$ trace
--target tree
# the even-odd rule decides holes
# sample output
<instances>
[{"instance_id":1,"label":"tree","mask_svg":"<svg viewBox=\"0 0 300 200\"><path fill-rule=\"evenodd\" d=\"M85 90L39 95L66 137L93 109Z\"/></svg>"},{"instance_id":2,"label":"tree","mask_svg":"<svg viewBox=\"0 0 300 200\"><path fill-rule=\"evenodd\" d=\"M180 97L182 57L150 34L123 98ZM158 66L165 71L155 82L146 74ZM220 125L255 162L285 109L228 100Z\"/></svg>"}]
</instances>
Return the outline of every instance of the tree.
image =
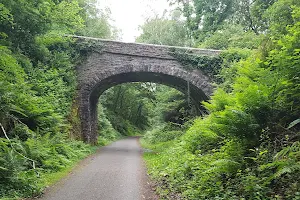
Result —
<instances>
[{"instance_id":1,"label":"tree","mask_svg":"<svg viewBox=\"0 0 300 200\"><path fill-rule=\"evenodd\" d=\"M190 1L176 0L172 1L172 3L178 3L181 8L186 19L187 27L191 33L191 36L197 40L197 41L202 42L212 35L217 31L222 29L226 25L237 25L242 26L243 30L247 31L251 31L257 34L263 33L267 30L269 25L269 21L265 14L269 7L274 4L275 0L196 0Z\"/></svg>"},{"instance_id":2,"label":"tree","mask_svg":"<svg viewBox=\"0 0 300 200\"><path fill-rule=\"evenodd\" d=\"M276 0L243 0L241 1L237 1L234 16L234 20L238 23L242 25L243 25L245 30L250 30L258 34L265 32L269 27L269 21L268 17L265 16L266 12L270 6L272 6Z\"/></svg>"},{"instance_id":3,"label":"tree","mask_svg":"<svg viewBox=\"0 0 300 200\"><path fill-rule=\"evenodd\" d=\"M105 113L115 129L124 135L133 134L132 129L136 128L141 130L145 130L149 125L149 117L150 113L154 106L153 102L155 98L155 91L151 90L151 84L145 83L128 83L126 84L118 85L106 91L100 98L100 103L102 104L106 111Z\"/></svg>"},{"instance_id":4,"label":"tree","mask_svg":"<svg viewBox=\"0 0 300 200\"><path fill-rule=\"evenodd\" d=\"M152 18L148 19L140 28L142 30L142 34L136 39L136 42L140 42L152 44L168 45L179 46L189 46L188 42L187 31L184 22L180 19L180 15L179 11L175 11L174 10L173 15L170 20L169 18L165 16Z\"/></svg>"},{"instance_id":5,"label":"tree","mask_svg":"<svg viewBox=\"0 0 300 200\"><path fill-rule=\"evenodd\" d=\"M204 41L199 43L199 47L213 49L219 49L238 48L257 49L263 37L255 34L253 31L245 31L241 25L229 24L230 25L225 25L220 29L216 31L208 37Z\"/></svg>"},{"instance_id":6,"label":"tree","mask_svg":"<svg viewBox=\"0 0 300 200\"><path fill-rule=\"evenodd\" d=\"M88 0L62 0L3 0L0 4L0 194L1 198L15 199L29 197L39 194L45 186L44 177L54 172L60 171L76 160L90 152L89 147L81 142L69 139L71 126L79 127L79 121L76 117L76 110L72 106L76 83L75 67L80 56L78 49L72 38L64 37L65 34L77 34L84 30L89 30L92 25L86 26L87 22L92 16L94 5ZM108 20L103 20L98 28L103 26L107 32L99 33L105 37L111 37L111 26L107 24ZM117 136L110 128L107 122L109 132Z\"/></svg>"},{"instance_id":7,"label":"tree","mask_svg":"<svg viewBox=\"0 0 300 200\"><path fill-rule=\"evenodd\" d=\"M102 10L97 8L95 4L96 0L89 0L87 1L85 0L80 3L84 9L85 11L82 15L85 20L85 27L83 30L79 31L79 34L82 35L91 37L95 37L107 39L115 39L118 37L119 31L118 29L110 24L110 19L111 21L110 14L111 14L109 9Z\"/></svg>"}]
</instances>

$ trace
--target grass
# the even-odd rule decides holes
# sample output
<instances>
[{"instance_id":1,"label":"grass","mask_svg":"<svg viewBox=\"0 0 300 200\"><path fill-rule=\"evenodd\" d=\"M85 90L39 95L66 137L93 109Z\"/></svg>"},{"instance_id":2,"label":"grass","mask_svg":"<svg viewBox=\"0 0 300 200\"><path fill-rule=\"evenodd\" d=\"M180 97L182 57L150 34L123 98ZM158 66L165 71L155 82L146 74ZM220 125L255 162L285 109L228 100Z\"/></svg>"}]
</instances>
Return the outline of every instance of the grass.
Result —
<instances>
[{"instance_id":1,"label":"grass","mask_svg":"<svg viewBox=\"0 0 300 200\"><path fill-rule=\"evenodd\" d=\"M99 145L97 146L90 146L89 149L91 151L89 151L85 154L75 159L70 160L70 163L62 169L60 171L48 173L46 172L40 174L39 182L37 183L37 187L42 188L41 193L38 195L40 196L45 188L49 187L53 185L65 177L73 170L79 165L82 160L95 153L101 146ZM25 199L23 198L18 197L10 198L4 197L0 197L0 200L16 200ZM34 198L37 196L34 196L28 199Z\"/></svg>"},{"instance_id":2,"label":"grass","mask_svg":"<svg viewBox=\"0 0 300 200\"><path fill-rule=\"evenodd\" d=\"M47 173L43 175L43 181L42 181L40 186L44 188L48 187L53 185L63 178L67 176L82 160L95 153L102 145L100 146L91 146L90 148L90 152L74 160L72 160L70 164L60 171L52 173Z\"/></svg>"},{"instance_id":3,"label":"grass","mask_svg":"<svg viewBox=\"0 0 300 200\"><path fill-rule=\"evenodd\" d=\"M70 163L62 169L60 171L56 172L46 173L48 172L42 173L40 175L40 182L38 183L38 187L41 188L43 188L41 192L42 193L46 188L51 186L55 184L64 178L80 164L80 162L93 154L100 148L103 146L105 146L120 138L115 138L115 140L107 140L107 139L101 142L99 142L97 146L91 146L88 148L89 150L87 153L75 159L70 160ZM1 198L0 196L0 200L20 200L20 198ZM99 139L100 140L104 138Z\"/></svg>"},{"instance_id":4,"label":"grass","mask_svg":"<svg viewBox=\"0 0 300 200\"><path fill-rule=\"evenodd\" d=\"M164 177L164 174L159 173L157 167L162 165L164 163L165 155L164 157L164 152L166 151L173 146L174 146L177 141L175 140L153 144L148 143L142 138L140 141L141 145L143 148L151 150L150 152L146 152L143 154L143 158L145 161L147 169L147 173L150 175L150 179L156 183L156 192L160 197L161 200L164 200L169 199L170 192L169 188L160 181L159 182L159 177Z\"/></svg>"}]
</instances>

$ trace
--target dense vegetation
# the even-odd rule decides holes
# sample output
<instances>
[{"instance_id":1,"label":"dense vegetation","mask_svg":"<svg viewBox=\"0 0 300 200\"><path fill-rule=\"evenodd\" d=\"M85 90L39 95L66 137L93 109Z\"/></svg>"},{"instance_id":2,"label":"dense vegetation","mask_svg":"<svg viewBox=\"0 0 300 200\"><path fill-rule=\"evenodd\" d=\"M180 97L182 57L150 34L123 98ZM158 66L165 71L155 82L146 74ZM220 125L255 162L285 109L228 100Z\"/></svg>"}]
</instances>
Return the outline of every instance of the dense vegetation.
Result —
<instances>
[{"instance_id":1,"label":"dense vegetation","mask_svg":"<svg viewBox=\"0 0 300 200\"><path fill-rule=\"evenodd\" d=\"M80 60L80 52L72 39L66 38L63 34L81 34L98 37L110 38L115 36L115 29L109 25L107 14L96 9L93 2L82 0L78 1L50 0L18 0L14 1L2 0L0 4L0 199L34 196L40 194L43 188L57 179L68 170L77 161L96 149L82 142L71 139L76 133L72 127L78 120L74 114L76 111L72 106L76 84L76 77L74 67ZM110 123L105 123L107 129L111 128Z\"/></svg>"},{"instance_id":2,"label":"dense vegetation","mask_svg":"<svg viewBox=\"0 0 300 200\"><path fill-rule=\"evenodd\" d=\"M99 109L99 115L103 114L116 132L111 134L112 135L118 133L124 136L141 135L146 131L154 127L159 129L164 127L168 123L172 123L176 128L183 126L183 124L191 118L196 116L200 113L193 104L188 104L187 96L184 94L170 87L154 83L149 83L130 83L118 85L104 92L100 98ZM100 124L99 123L100 136L101 138L103 128L102 121L105 118L99 116Z\"/></svg>"},{"instance_id":3,"label":"dense vegetation","mask_svg":"<svg viewBox=\"0 0 300 200\"><path fill-rule=\"evenodd\" d=\"M299 141L300 117L300 0L192 0L188 1L170 0L179 7L170 14L166 13L162 16L149 19L141 26L142 34L137 38L137 42L171 45L189 46L225 50L219 58L211 60L198 57L191 57L181 52L173 52L178 61L202 69L215 81L216 91L209 102L202 102L207 112L199 112L198 106L192 104L189 95L163 85L151 83L130 83L116 86L104 92L100 99L98 108L99 126L99 144L103 145L122 136L141 134L145 133L142 143L145 147L154 150L145 155L150 174L157 183L162 198L175 199L300 199L300 145ZM116 28L109 24L109 13L96 9L94 0L2 0L0 4L0 198L10 198L27 197L39 195L45 187L63 174L77 161L92 152L95 148L76 140L79 124L75 102L76 75L74 68L82 59L80 48L73 39L63 36L67 34L75 34L95 37L114 38L118 37ZM222 68L214 68L221 63Z\"/></svg>"},{"instance_id":4,"label":"dense vegetation","mask_svg":"<svg viewBox=\"0 0 300 200\"><path fill-rule=\"evenodd\" d=\"M195 119L193 123L189 123L182 127L183 134L173 133L170 128L162 130L154 129L146 133L143 142L144 146L155 151L145 155L151 176L157 181L159 193L166 199L291 199L300 199L300 145L299 141L300 109L299 105L300 97L299 77L300 69L300 2L295 0L251 1L218 0L214 1L195 0L191 1L177 1L186 19L187 32L196 46L219 49L229 49L224 52L222 68L217 76L218 83L216 91L209 102L202 102L209 114Z\"/></svg>"}]
</instances>

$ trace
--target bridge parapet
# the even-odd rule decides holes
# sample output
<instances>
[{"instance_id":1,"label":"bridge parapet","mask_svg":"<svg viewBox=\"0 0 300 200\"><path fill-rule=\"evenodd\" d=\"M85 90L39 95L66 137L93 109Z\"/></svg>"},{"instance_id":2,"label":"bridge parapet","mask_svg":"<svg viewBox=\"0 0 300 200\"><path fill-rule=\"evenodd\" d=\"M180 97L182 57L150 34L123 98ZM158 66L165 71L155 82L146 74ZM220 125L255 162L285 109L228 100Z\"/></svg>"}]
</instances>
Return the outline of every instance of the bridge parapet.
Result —
<instances>
[{"instance_id":1,"label":"bridge parapet","mask_svg":"<svg viewBox=\"0 0 300 200\"><path fill-rule=\"evenodd\" d=\"M209 56L217 56L223 51L219 50L205 49L186 47L171 46L163 45L159 45L139 43L130 43L110 40L81 36L71 36L80 40L94 41L96 42L98 41L101 46L99 50L106 53L120 54L124 55L144 57L149 57L174 60L176 59L169 53L175 51L179 51L184 52L188 54L200 55Z\"/></svg>"}]
</instances>

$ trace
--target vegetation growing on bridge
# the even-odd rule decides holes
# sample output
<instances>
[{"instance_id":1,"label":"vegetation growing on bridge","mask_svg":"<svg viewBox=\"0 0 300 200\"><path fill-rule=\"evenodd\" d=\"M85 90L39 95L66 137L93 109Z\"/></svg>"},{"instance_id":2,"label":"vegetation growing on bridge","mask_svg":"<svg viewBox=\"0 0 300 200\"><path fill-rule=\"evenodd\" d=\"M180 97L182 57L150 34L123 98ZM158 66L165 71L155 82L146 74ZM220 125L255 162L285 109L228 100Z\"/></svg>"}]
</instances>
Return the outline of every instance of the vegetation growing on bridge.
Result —
<instances>
[{"instance_id":1,"label":"vegetation growing on bridge","mask_svg":"<svg viewBox=\"0 0 300 200\"><path fill-rule=\"evenodd\" d=\"M251 54L251 50L249 49L242 49L234 48L221 51L218 55L198 55L183 49L170 48L170 55L174 56L187 70L192 70L199 69L213 81L215 82L219 82L218 78L221 78L217 75L219 74L222 68L230 67L231 64L240 60L246 58Z\"/></svg>"},{"instance_id":2,"label":"vegetation growing on bridge","mask_svg":"<svg viewBox=\"0 0 300 200\"><path fill-rule=\"evenodd\" d=\"M223 60L221 56L217 55L218 56L213 56L197 55L190 53L185 50L181 49L170 48L170 54L173 56L188 70L198 69L205 73L205 75L206 75L212 79L216 78L216 76L219 72L221 68Z\"/></svg>"}]
</instances>

